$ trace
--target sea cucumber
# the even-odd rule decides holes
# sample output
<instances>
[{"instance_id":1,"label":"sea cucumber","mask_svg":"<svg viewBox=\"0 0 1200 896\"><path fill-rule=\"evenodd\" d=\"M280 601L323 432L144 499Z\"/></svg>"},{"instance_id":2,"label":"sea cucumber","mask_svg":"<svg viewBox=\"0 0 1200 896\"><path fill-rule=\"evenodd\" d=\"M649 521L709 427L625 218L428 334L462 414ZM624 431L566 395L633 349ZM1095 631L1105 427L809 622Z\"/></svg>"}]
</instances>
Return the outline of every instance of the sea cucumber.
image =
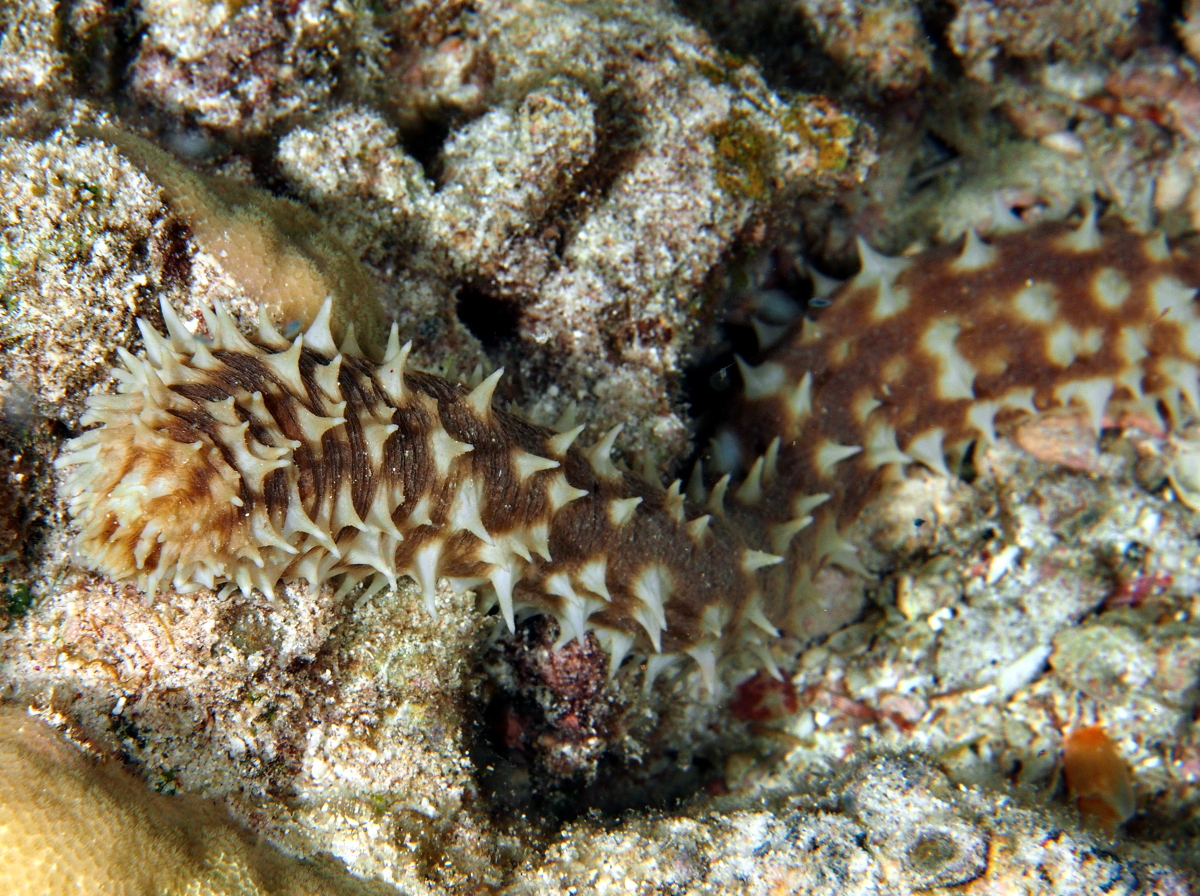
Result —
<instances>
[{"instance_id":1,"label":"sea cucumber","mask_svg":"<svg viewBox=\"0 0 1200 896\"><path fill-rule=\"evenodd\" d=\"M617 668L629 652L651 655L650 676L687 654L695 660L708 693L717 693L718 663L767 662L766 639L776 631L762 614L758 569L783 558L755 550L717 513L694 514L686 507L678 481L667 489L617 468L609 457L619 426L586 451L573 444L583 426L560 434L531 425L492 406L499 370L472 390L409 366L395 326L381 365L363 358L351 334L338 348L329 333L329 301L310 327L291 343L262 314L255 339L245 337L222 306L204 312L211 340L193 335L165 301L162 308L167 338L141 320L145 357L121 351L118 394L93 398L83 424L103 424L73 439L58 465L73 468L64 487L80 526L80 552L94 568L117 580L131 580L151 594L166 584L182 592L231 582L248 594L256 587L271 598L280 580L339 581L342 593L370 578L367 595L408 575L417 581L432 612L437 579L491 591L509 628L525 608L555 615L564 641L594 632Z\"/></svg>"},{"instance_id":2,"label":"sea cucumber","mask_svg":"<svg viewBox=\"0 0 1200 896\"><path fill-rule=\"evenodd\" d=\"M83 555L95 569L153 592L164 584L184 591L226 583L272 596L279 580L338 581L343 593L370 579L364 597L408 575L417 581L431 610L438 577L491 594L510 629L518 612L550 613L559 621L562 643L594 633L617 668L630 653L648 657L647 678L689 655L710 697L756 666L779 675L770 651L779 627L803 637L797 614L825 563L865 573L844 533L880 489L916 465L949 476L973 444L981 449L1018 419L1054 410L1086 415L1096 429L1125 415L1177 433L1200 405L1200 321L1193 303L1197 279L1186 254L1171 252L1163 236L1099 229L1091 216L1078 227L1049 224L931 250L913 258L885 258L862 246L862 271L829 295L829 307L802 321L756 368L743 363L744 397L710 453L711 489L698 466L686 500L678 480L668 488L617 468L609 457L619 426L586 451L573 444L582 427L560 434L525 423L491 405L499 370L472 389L409 368L395 326L382 365L364 359L351 335L336 347L329 331L329 302L306 332L290 343L264 317L250 340L221 306L204 313L211 338L194 336L164 301L165 338L143 321L144 358L121 352L119 395L93 398L83 422L103 424L73 439L62 459Z\"/></svg>"},{"instance_id":3,"label":"sea cucumber","mask_svg":"<svg viewBox=\"0 0 1200 896\"><path fill-rule=\"evenodd\" d=\"M884 257L860 242L861 272L843 285L826 284L818 308L756 366L741 364L744 386L740 404L708 453L710 473L747 477L734 494L750 497L758 524L784 536L806 516L813 517L804 536L793 541L788 563L771 572L766 591L783 602L766 608L784 629L822 564L835 563L853 571L862 569L845 532L880 491L918 466L946 476L958 471L970 451L980 452L1019 421L1045 413L1082 414L1097 432L1105 425L1137 424L1158 434L1180 435L1200 407L1200 321L1194 301L1200 278L1193 255L1170 248L1163 234L1101 228L1090 215L1079 226L1050 222L982 239L972 231L958 242L909 257ZM1169 471L1178 496L1191 503L1197 453L1181 449ZM761 487L764 454L777 474L770 489Z\"/></svg>"}]
</instances>

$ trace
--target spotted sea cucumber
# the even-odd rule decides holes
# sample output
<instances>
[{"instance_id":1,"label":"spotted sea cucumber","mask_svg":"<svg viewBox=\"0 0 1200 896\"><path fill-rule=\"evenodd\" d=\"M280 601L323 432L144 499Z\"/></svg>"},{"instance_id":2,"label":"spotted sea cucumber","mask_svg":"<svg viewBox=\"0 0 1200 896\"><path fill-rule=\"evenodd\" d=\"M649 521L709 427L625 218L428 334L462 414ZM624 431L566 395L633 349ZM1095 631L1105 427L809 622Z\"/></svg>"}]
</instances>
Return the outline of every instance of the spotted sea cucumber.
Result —
<instances>
[{"instance_id":1,"label":"spotted sea cucumber","mask_svg":"<svg viewBox=\"0 0 1200 896\"><path fill-rule=\"evenodd\" d=\"M1193 254L1170 248L1164 236L1100 227L1090 215L1081 224L1047 223L982 239L971 231L958 242L909 257L884 257L860 242L861 271L844 285L827 284L821 308L755 366L741 364L744 386L739 405L713 443L708 463L719 475L748 470L735 496L752 506L756 524L775 534L774 547L783 553L792 528L811 516L804 537L792 540L787 563L770 572L768 613L784 628L824 563L862 569L845 531L876 495L917 467L948 476L959 469L969 451L981 451L1024 419L1047 413L1081 414L1095 427L1132 421L1160 433L1181 434L1200 408L1200 321L1194 300L1200 277ZM1196 454L1184 452L1171 471L1177 494L1189 501Z\"/></svg>"},{"instance_id":2,"label":"spotted sea cucumber","mask_svg":"<svg viewBox=\"0 0 1200 896\"><path fill-rule=\"evenodd\" d=\"M1177 432L1200 406L1200 321L1193 303L1197 278L1188 255L1171 251L1162 236L1099 229L1090 217L1077 227L1050 224L931 250L913 258L886 258L862 247L862 272L831 294L829 307L803 321L756 366L742 365L744 396L710 454L708 483L699 467L685 498L678 480L668 488L617 468L609 457L619 426L586 451L574 444L581 427L559 434L526 423L492 406L498 371L472 390L410 367L394 327L383 364L365 360L351 336L337 347L329 333L329 304L306 332L290 343L263 317L254 338L245 337L222 307L205 312L209 338L195 336L164 302L165 338L143 321L144 357L122 352L118 395L95 397L83 422L103 424L74 439L58 464L72 469L65 486L81 529L80 552L95 569L153 592L164 585L186 590L226 583L272 596L279 580L337 581L343 593L368 580L366 595L411 575L431 607L438 577L491 594L510 628L521 611L555 615L564 641L593 632L617 668L628 654L647 656L648 677L690 655L710 696L755 666L778 673L770 651L778 626L803 637L797 615L822 564L863 571L844 532L880 488L917 466L947 475L971 444L985 445L1018 419L1054 410L1085 414L1095 426L1127 412Z\"/></svg>"}]
</instances>

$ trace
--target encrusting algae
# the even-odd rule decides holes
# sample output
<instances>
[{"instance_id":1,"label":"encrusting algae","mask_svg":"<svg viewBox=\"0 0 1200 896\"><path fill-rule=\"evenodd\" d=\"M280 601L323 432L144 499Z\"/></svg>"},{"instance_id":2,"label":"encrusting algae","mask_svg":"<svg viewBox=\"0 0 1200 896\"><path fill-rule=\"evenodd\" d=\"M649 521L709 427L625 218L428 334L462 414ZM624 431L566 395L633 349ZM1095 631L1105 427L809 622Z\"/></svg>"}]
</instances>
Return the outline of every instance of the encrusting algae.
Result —
<instances>
[{"instance_id":1,"label":"encrusting algae","mask_svg":"<svg viewBox=\"0 0 1200 896\"><path fill-rule=\"evenodd\" d=\"M77 133L112 144L161 188L173 212L186 224L201 249L216 257L247 295L253 296L286 322L307 325L315 318L327 296L334 298L330 329L340 339L353 324L358 342L370 357L378 357L386 337L381 306L368 271L326 229L319 217L303 205L225 178L203 176L182 164L168 153L136 135L111 127L76 125Z\"/></svg>"}]
</instances>

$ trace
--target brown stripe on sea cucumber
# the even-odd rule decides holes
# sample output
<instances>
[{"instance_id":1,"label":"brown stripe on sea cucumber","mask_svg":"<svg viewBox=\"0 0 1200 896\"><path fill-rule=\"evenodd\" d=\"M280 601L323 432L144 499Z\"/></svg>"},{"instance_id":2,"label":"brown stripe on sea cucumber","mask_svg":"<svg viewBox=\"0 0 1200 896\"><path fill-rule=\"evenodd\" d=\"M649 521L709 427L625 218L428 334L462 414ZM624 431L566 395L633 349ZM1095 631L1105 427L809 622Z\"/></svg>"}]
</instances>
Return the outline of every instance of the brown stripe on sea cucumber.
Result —
<instances>
[{"instance_id":1,"label":"brown stripe on sea cucumber","mask_svg":"<svg viewBox=\"0 0 1200 896\"><path fill-rule=\"evenodd\" d=\"M1157 236L1098 229L1090 219L1079 226L1049 225L891 260L863 249L863 272L832 295L832 302L743 372L746 395L685 499L615 465L608 459L612 431L588 448L501 411L490 403L493 378L473 390L404 365L407 353L394 331L381 365L358 356L350 339L335 348L325 311L295 343L262 326L254 340L240 334L223 308L205 313L211 340L195 337L165 305L166 338L143 325L145 357L122 356L118 395L93 397L85 423L100 425L71 441L60 463L80 533L80 554L98 571L150 590L230 583L246 593L298 578L372 592L405 576L413 578L430 610L439 577L482 591L511 626L520 612L555 616L564 640L594 634L618 664L629 653L651 658L646 675L686 656L702 690L719 695L751 668L772 668L775 624L803 637L800 607L823 564L862 571L844 532L881 486L920 465L948 475L969 443L984 445L1022 417L1047 411L1084 414L1097 426L1128 411L1175 430L1198 415L1200 324L1193 300L1196 272Z\"/></svg>"}]
</instances>

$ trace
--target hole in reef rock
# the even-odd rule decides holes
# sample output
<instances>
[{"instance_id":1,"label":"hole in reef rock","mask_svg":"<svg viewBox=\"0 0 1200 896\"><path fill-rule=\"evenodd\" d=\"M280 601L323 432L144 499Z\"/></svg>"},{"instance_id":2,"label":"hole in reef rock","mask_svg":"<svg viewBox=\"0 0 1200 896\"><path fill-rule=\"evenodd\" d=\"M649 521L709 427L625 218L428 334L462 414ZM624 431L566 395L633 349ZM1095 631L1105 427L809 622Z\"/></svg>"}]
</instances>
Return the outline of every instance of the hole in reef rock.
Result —
<instances>
[{"instance_id":1,"label":"hole in reef rock","mask_svg":"<svg viewBox=\"0 0 1200 896\"><path fill-rule=\"evenodd\" d=\"M442 168L441 152L452 130L452 121L448 118L422 118L418 127L405 131L404 148L420 164L427 179L432 183L440 184Z\"/></svg>"},{"instance_id":2,"label":"hole in reef rock","mask_svg":"<svg viewBox=\"0 0 1200 896\"><path fill-rule=\"evenodd\" d=\"M521 311L515 302L493 296L474 284L464 284L458 291L456 309L459 320L480 342L486 350L492 350L515 339L518 333Z\"/></svg>"},{"instance_id":3,"label":"hole in reef rock","mask_svg":"<svg viewBox=\"0 0 1200 896\"><path fill-rule=\"evenodd\" d=\"M518 623L516 633L503 636L489 648L483 660L488 680L479 702L471 753L479 786L498 821L512 823L535 816L551 828L595 811L614 818L633 808L669 808L696 793L714 773L713 763L701 758L681 768L676 755L644 756L635 764L622 755L631 709L607 683L607 654L591 636L582 644L575 640L554 650L559 628L553 618L536 616Z\"/></svg>"},{"instance_id":4,"label":"hole in reef rock","mask_svg":"<svg viewBox=\"0 0 1200 896\"><path fill-rule=\"evenodd\" d=\"M633 92L622 89L613 89L593 98L596 103L596 133L603 135L592 158L574 178L571 189L563 191L561 198L546 210L539 223L556 256L562 259L578 231L587 221L593 210L604 203L623 174L631 170L636 163L645 138L642 129L648 113L630 97ZM614 77L613 85L619 85L619 78Z\"/></svg>"}]
</instances>

